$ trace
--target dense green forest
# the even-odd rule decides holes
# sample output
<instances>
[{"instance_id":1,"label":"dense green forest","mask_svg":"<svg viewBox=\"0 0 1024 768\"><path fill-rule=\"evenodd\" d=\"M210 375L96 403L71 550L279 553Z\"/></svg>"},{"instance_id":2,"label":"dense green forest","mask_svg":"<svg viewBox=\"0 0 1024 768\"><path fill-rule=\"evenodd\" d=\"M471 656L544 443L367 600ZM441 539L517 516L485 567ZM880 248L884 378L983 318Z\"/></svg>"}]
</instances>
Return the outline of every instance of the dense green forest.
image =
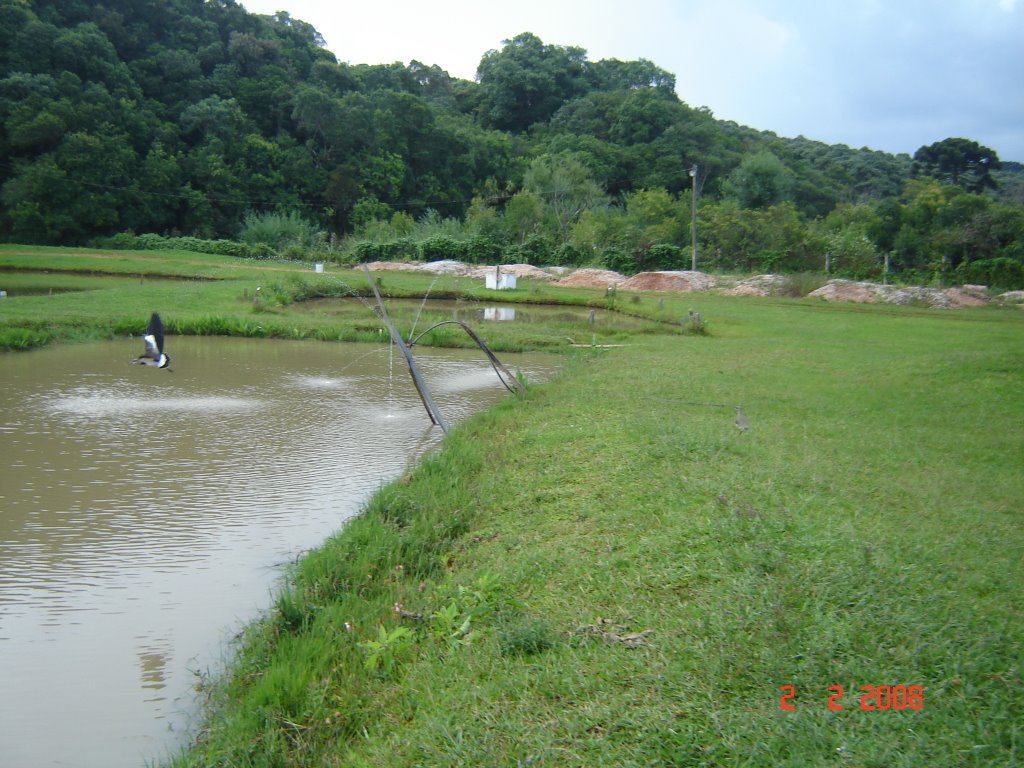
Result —
<instances>
[{"instance_id":1,"label":"dense green forest","mask_svg":"<svg viewBox=\"0 0 1024 768\"><path fill-rule=\"evenodd\" d=\"M749 272L823 270L826 252L836 275L877 278L886 259L901 278L1024 287L1024 168L969 139L951 138L919 149L913 157L787 137L726 122L679 99L675 76L649 61L589 60L584 49L549 45L527 32L482 55L474 82L422 63L371 65L339 63L312 26L285 13L253 15L233 0L0 0L0 239L22 243L125 246L191 243L251 256L278 254L345 260L412 258L604 266L624 272L690 267L694 190L698 195L699 268Z\"/></svg>"}]
</instances>

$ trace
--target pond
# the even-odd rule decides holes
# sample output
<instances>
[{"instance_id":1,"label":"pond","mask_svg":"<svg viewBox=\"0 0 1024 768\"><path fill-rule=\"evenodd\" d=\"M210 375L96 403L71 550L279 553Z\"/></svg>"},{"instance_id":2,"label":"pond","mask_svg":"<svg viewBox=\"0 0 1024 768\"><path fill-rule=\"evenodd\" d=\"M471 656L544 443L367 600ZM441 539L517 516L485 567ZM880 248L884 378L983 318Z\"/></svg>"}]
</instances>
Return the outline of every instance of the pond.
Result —
<instances>
[{"instance_id":1,"label":"pond","mask_svg":"<svg viewBox=\"0 0 1024 768\"><path fill-rule=\"evenodd\" d=\"M127 364L142 349L139 340L68 346L0 356L0 420L5 460L0 465L0 747L4 765L134 768L163 759L187 742L198 714L194 688L199 675L220 669L230 637L270 605L284 567L339 529L381 485L397 477L443 437L426 414L401 355L392 346L213 338L169 337L172 372ZM480 351L416 348L416 359L440 411L451 425L509 394ZM508 368L535 382L550 376L558 363L549 355L499 355Z\"/></svg>"},{"instance_id":2,"label":"pond","mask_svg":"<svg viewBox=\"0 0 1024 768\"><path fill-rule=\"evenodd\" d=\"M576 332L588 332L594 330L636 330L646 327L657 327L657 323L649 319L636 317L606 309L598 309L584 306L513 303L490 301L434 299L388 299L386 305L389 316L402 328L413 327L421 332L440 316L475 324L482 321L558 324L571 325ZM366 314L366 300L353 298L349 299L326 298L309 300L296 307L296 311L324 316L337 315Z\"/></svg>"}]
</instances>

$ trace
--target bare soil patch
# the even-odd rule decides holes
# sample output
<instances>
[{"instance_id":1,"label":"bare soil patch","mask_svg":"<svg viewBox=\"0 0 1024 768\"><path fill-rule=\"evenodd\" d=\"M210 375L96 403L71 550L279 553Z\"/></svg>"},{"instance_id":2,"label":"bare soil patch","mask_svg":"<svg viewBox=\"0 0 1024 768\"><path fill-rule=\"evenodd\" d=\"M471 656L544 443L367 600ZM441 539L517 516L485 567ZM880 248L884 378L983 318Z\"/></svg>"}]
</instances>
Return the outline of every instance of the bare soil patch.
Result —
<instances>
[{"instance_id":1,"label":"bare soil patch","mask_svg":"<svg viewBox=\"0 0 1024 768\"><path fill-rule=\"evenodd\" d=\"M739 296L753 296L764 297L776 295L784 292L789 282L785 276L774 274L763 274L741 280L733 287L723 291L724 295Z\"/></svg>"},{"instance_id":2,"label":"bare soil patch","mask_svg":"<svg viewBox=\"0 0 1024 768\"><path fill-rule=\"evenodd\" d=\"M816 291L811 292L808 296L830 301L845 301L861 303L884 303L907 306L917 305L938 308L961 308L982 306L988 303L984 286L965 286L944 289L920 286L910 286L898 287L874 283L835 279Z\"/></svg>"},{"instance_id":3,"label":"bare soil patch","mask_svg":"<svg viewBox=\"0 0 1024 768\"><path fill-rule=\"evenodd\" d=\"M589 268L581 268L554 283L554 285L569 287L597 288L606 289L612 287L616 287L626 280L624 276L614 271Z\"/></svg>"},{"instance_id":4,"label":"bare soil patch","mask_svg":"<svg viewBox=\"0 0 1024 768\"><path fill-rule=\"evenodd\" d=\"M512 274L518 279L553 280L558 276L551 272L533 265L527 264L511 264L509 265L501 265L500 270L502 274ZM494 274L495 266L479 266L471 269L470 276L483 279L489 274Z\"/></svg>"},{"instance_id":5,"label":"bare soil patch","mask_svg":"<svg viewBox=\"0 0 1024 768\"><path fill-rule=\"evenodd\" d=\"M714 287L718 283L714 277L701 272L687 271L656 271L652 272L642 272L620 283L617 287L622 290L631 291L653 291L676 292L706 291Z\"/></svg>"}]
</instances>

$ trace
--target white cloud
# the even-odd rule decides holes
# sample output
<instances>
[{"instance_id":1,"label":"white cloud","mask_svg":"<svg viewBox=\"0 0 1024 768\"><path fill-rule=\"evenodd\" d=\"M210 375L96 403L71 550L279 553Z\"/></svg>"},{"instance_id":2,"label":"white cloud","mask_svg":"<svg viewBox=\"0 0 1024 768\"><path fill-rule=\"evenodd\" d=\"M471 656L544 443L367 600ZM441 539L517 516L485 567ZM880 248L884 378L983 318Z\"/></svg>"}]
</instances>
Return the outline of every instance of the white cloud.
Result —
<instances>
[{"instance_id":1,"label":"white cloud","mask_svg":"<svg viewBox=\"0 0 1024 768\"><path fill-rule=\"evenodd\" d=\"M1003 159L1024 160L1024 101L1021 97L1024 74L1024 19L1015 0L631 0L520 0L516 3L486 4L468 0L393 0L387 3L338 4L337 0L240 0L251 12L272 13L280 9L315 26L339 61L370 64L417 61L440 66L456 77L472 79L483 53L522 32L533 32L547 44L583 47L591 60L645 58L676 76L680 98L693 106L707 106L719 117L786 136L802 135L828 142L910 153L923 144L959 134L993 147Z\"/></svg>"},{"instance_id":2,"label":"white cloud","mask_svg":"<svg viewBox=\"0 0 1024 768\"><path fill-rule=\"evenodd\" d=\"M694 33L690 38L694 51L690 76L678 78L680 97L696 106L707 106L724 118L740 120L759 104L784 88L784 75L787 63L800 58L803 46L798 29L786 23L772 20L761 13L750 3L733 0L718 3L712 0L701 4L692 18Z\"/></svg>"}]
</instances>

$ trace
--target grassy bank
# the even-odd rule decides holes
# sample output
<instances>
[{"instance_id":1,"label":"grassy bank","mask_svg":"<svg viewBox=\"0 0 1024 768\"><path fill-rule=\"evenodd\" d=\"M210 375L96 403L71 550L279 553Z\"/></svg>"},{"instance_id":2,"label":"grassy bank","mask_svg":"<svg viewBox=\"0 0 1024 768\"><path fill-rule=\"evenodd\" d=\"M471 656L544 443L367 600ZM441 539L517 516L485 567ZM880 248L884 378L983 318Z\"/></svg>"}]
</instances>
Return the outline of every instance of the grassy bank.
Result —
<instances>
[{"instance_id":1,"label":"grassy bank","mask_svg":"<svg viewBox=\"0 0 1024 768\"><path fill-rule=\"evenodd\" d=\"M380 493L362 516L300 565L270 618L249 630L230 678L210 687L211 715L199 745L177 765L707 765L1007 766L1022 759L1024 543L1020 506L1024 449L1024 324L1012 313L897 312L721 298L705 309L715 331L709 337L635 336L628 346L581 359L559 380L474 419L448 437L444 450ZM921 686L919 708L861 709L862 686ZM743 404L752 428L742 435L733 427L733 404ZM793 686L792 712L779 707L787 686Z\"/></svg>"},{"instance_id":2,"label":"grassy bank","mask_svg":"<svg viewBox=\"0 0 1024 768\"><path fill-rule=\"evenodd\" d=\"M1024 536L1019 499L1024 498L1024 312L1008 309L949 311L703 295L619 297L617 307L644 319L636 329L594 328L595 340L622 346L575 350L563 376L457 426L437 452L376 496L362 515L300 563L266 619L246 630L228 676L204 683L210 711L199 740L174 766L667 765L1005 766L1021 762L1024 702ZM69 293L27 295L0 303L0 334L33 331L58 341L142 330L149 311L159 309L172 331L325 338L378 332L365 305L319 311L306 301L345 281L300 274L298 266L282 264L272 280L251 272L214 278L176 267L184 282L82 274L101 283ZM487 324L485 338L493 347L569 349L565 336L590 332L588 323ZM445 279L387 273L381 283L389 295L476 294ZM506 299L608 306L602 292L527 285ZM861 709L862 686L904 687L898 707ZM678 320L692 307L708 321L707 335L681 334ZM746 434L732 426L739 403L751 423ZM779 707L792 685L791 712Z\"/></svg>"},{"instance_id":3,"label":"grassy bank","mask_svg":"<svg viewBox=\"0 0 1024 768\"><path fill-rule=\"evenodd\" d=\"M160 311L169 335L218 335L339 341L379 341L382 326L373 312L372 292L365 274L358 269L332 267L318 275L309 265L285 261L243 261L229 257L182 252L117 252L0 245L0 287L10 295L0 306L0 351L29 349L55 342L97 340L141 334L152 311ZM652 333L681 332L680 317L687 315L683 304L662 306L653 298L606 297L602 291L556 288L538 282L522 281L520 289L501 293L501 303L548 304L624 309L641 320L630 332ZM567 320L530 325L499 323L489 325L487 342L496 351L565 350L570 340L605 344L621 342L625 335L617 325ZM483 287L483 281L448 275L387 272L372 275L382 294L390 299L450 298L465 302L468 307L493 303L495 296ZM388 310L401 332L426 328L436 317L417 304ZM439 346L469 346L473 343L461 332L445 327L425 337L420 344ZM321 297L350 298L348 302L318 311L309 301Z\"/></svg>"}]
</instances>

